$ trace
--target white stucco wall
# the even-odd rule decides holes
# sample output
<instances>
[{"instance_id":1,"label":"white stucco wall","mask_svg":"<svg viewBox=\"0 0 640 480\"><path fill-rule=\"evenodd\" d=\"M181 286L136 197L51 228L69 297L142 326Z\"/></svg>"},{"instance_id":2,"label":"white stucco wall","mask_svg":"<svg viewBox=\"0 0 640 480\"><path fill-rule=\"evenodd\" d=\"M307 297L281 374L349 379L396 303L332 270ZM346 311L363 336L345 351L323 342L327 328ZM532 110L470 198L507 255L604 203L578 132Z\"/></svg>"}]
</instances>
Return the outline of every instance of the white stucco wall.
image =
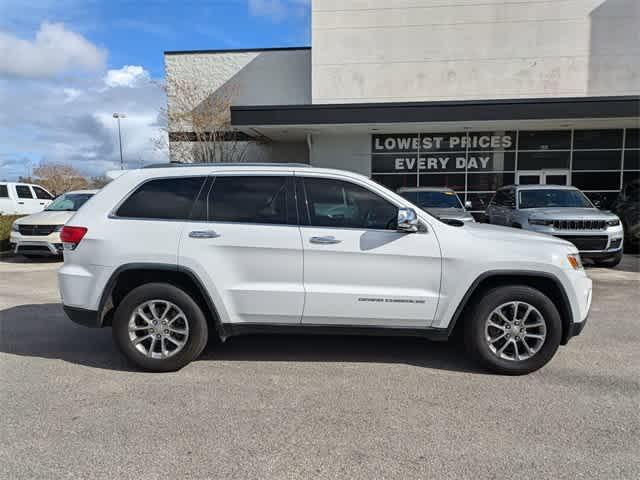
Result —
<instances>
[{"instance_id":1,"label":"white stucco wall","mask_svg":"<svg viewBox=\"0 0 640 480\"><path fill-rule=\"evenodd\" d=\"M371 135L366 133L354 134L343 134L336 133L332 134L313 134L309 158L311 166L326 168L347 169L368 176L371 174Z\"/></svg>"},{"instance_id":2,"label":"white stucco wall","mask_svg":"<svg viewBox=\"0 0 640 480\"><path fill-rule=\"evenodd\" d=\"M296 104L308 104L311 100L311 62L309 49L290 49L286 50L272 50L232 52L182 52L165 54L165 68L168 108L168 112L183 111L187 108L196 108L212 96L220 96L231 101L233 105ZM306 143L292 143L281 146L257 147L251 152L250 161L288 161L281 158L297 158L301 156L301 145L306 150ZM170 141L170 158L175 161L191 161L193 145L189 142ZM169 125L169 132L187 132L192 130L187 122L177 123L174 118ZM302 162L309 160L305 152L305 157L294 160ZM180 101L176 100L180 94Z\"/></svg>"},{"instance_id":3,"label":"white stucco wall","mask_svg":"<svg viewBox=\"0 0 640 480\"><path fill-rule=\"evenodd\" d=\"M634 0L355 0L312 0L312 103L374 102L433 100L640 94L640 0Z\"/></svg>"}]
</instances>

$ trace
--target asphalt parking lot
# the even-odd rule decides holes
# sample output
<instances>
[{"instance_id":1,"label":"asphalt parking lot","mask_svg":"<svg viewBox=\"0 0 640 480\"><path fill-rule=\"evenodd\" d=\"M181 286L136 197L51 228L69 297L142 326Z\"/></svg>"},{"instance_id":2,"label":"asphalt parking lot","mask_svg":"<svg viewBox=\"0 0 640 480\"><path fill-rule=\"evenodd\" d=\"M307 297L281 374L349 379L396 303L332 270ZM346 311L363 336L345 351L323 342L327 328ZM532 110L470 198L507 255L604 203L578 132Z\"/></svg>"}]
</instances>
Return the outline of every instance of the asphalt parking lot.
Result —
<instances>
[{"instance_id":1,"label":"asphalt parking lot","mask_svg":"<svg viewBox=\"0 0 640 480\"><path fill-rule=\"evenodd\" d=\"M10 479L33 478L105 478L138 479L185 478L261 479L488 478L640 478L640 257L628 255L616 270L589 269L595 288L591 318L583 334L561 350L545 369L524 377L501 377L477 370L457 346L410 339L347 337L240 337L208 348L204 356L178 373L150 374L131 370L112 346L110 329L93 330L74 325L64 315L58 297L55 262L28 262L0 259L0 477Z\"/></svg>"}]
</instances>

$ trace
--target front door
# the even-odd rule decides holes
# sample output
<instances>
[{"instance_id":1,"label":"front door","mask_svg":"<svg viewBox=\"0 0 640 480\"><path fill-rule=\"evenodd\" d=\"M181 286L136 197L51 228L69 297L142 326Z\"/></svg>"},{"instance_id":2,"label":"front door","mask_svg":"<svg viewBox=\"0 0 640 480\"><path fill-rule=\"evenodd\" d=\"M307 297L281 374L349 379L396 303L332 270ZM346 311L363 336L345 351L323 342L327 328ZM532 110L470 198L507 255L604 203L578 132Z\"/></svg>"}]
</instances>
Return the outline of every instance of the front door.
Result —
<instances>
[{"instance_id":1,"label":"front door","mask_svg":"<svg viewBox=\"0 0 640 480\"><path fill-rule=\"evenodd\" d=\"M297 176L301 231L304 253L304 284L306 296L302 322L306 324L394 327L429 327L434 317L439 295L441 268L441 258L439 246L434 234L429 228L417 233L400 233L396 228L398 206L389 199L383 197L384 193L372 190L367 186L323 175L315 176L308 174L302 179Z\"/></svg>"},{"instance_id":2,"label":"front door","mask_svg":"<svg viewBox=\"0 0 640 480\"><path fill-rule=\"evenodd\" d=\"M569 185L569 171L560 169L549 169L551 170L519 171L517 174L517 184L521 185L538 184L561 185Z\"/></svg>"},{"instance_id":3,"label":"front door","mask_svg":"<svg viewBox=\"0 0 640 480\"><path fill-rule=\"evenodd\" d=\"M296 216L296 209L293 193L293 175L264 173L251 175L225 174L217 175L207 193L201 194L192 217L183 230L179 251L179 264L197 273L204 283L219 311L222 323L300 324L304 301L302 244Z\"/></svg>"}]
</instances>

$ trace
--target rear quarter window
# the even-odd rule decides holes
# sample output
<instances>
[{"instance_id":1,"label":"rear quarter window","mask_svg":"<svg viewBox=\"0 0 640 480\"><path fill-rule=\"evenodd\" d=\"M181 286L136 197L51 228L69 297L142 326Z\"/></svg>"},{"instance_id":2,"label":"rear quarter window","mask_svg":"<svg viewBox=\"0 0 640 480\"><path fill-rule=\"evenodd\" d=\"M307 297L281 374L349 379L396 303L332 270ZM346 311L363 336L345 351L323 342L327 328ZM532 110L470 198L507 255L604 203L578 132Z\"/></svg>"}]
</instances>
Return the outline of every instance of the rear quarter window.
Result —
<instances>
[{"instance_id":1,"label":"rear quarter window","mask_svg":"<svg viewBox=\"0 0 640 480\"><path fill-rule=\"evenodd\" d=\"M128 197L116 211L116 217L173 220L184 220L189 219L194 203L205 181L205 177L178 177L164 179L150 180L140 186Z\"/></svg>"},{"instance_id":2,"label":"rear quarter window","mask_svg":"<svg viewBox=\"0 0 640 480\"><path fill-rule=\"evenodd\" d=\"M26 199L30 199L34 197L29 186L23 185L18 185L15 187L18 198Z\"/></svg>"},{"instance_id":3,"label":"rear quarter window","mask_svg":"<svg viewBox=\"0 0 640 480\"><path fill-rule=\"evenodd\" d=\"M7 185L0 185L0 198L8 198L8 189Z\"/></svg>"}]
</instances>

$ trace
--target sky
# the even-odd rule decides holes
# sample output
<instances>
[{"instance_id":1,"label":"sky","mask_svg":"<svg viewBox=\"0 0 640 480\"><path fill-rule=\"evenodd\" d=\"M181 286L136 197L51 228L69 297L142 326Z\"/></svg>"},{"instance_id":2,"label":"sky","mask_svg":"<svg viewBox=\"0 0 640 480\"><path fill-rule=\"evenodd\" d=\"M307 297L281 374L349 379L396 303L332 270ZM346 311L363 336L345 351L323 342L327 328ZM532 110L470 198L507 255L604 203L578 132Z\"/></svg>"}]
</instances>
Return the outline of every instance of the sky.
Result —
<instances>
[{"instance_id":1,"label":"sky","mask_svg":"<svg viewBox=\"0 0 640 480\"><path fill-rule=\"evenodd\" d=\"M128 116L121 121L124 161L127 168L169 160L166 149L158 149L154 140L163 137L161 108L166 106L163 84L163 51L174 50L255 48L287 46L306 46L310 44L310 0L83 0L0 0L0 180L11 180L30 175L33 169L42 164L62 163L71 165L87 176L98 176L120 165L116 120L112 116L114 112L123 112Z\"/></svg>"}]
</instances>

